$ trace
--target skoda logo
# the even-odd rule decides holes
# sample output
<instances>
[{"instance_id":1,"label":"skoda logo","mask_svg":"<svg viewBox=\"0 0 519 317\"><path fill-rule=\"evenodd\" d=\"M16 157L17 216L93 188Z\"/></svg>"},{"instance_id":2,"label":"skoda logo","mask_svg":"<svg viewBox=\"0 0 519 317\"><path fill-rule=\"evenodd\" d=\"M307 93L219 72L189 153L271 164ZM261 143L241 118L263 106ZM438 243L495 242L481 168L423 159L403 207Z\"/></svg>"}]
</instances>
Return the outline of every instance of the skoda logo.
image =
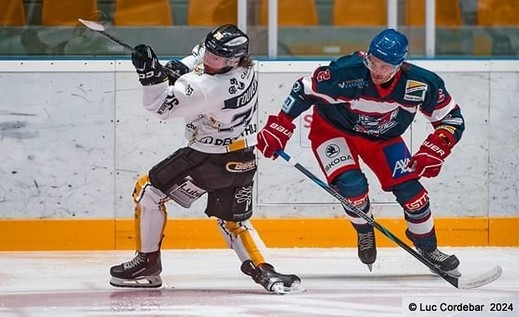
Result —
<instances>
[{"instance_id":1,"label":"skoda logo","mask_svg":"<svg viewBox=\"0 0 519 317\"><path fill-rule=\"evenodd\" d=\"M338 146L334 144L332 144L327 146L325 152L327 157L329 158L333 158L339 155L340 151Z\"/></svg>"}]
</instances>

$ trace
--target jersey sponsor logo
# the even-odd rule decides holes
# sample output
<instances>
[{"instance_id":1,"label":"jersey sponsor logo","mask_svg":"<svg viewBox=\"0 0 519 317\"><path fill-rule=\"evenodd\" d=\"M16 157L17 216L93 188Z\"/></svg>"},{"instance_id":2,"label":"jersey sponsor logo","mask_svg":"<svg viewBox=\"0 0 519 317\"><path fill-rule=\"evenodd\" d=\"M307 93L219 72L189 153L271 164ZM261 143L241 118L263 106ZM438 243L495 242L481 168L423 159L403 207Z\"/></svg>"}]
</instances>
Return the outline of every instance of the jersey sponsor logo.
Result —
<instances>
[{"instance_id":1,"label":"jersey sponsor logo","mask_svg":"<svg viewBox=\"0 0 519 317\"><path fill-rule=\"evenodd\" d=\"M248 76L250 72L250 69L252 68L244 68L243 72L240 76L241 79L246 79Z\"/></svg>"},{"instance_id":2,"label":"jersey sponsor logo","mask_svg":"<svg viewBox=\"0 0 519 317\"><path fill-rule=\"evenodd\" d=\"M395 179L405 176L413 171L407 167L411 156L407 147L403 142L391 144L387 146L383 149L388 165L391 169L392 173L392 177Z\"/></svg>"},{"instance_id":3,"label":"jersey sponsor logo","mask_svg":"<svg viewBox=\"0 0 519 317\"><path fill-rule=\"evenodd\" d=\"M242 173L250 171L255 170L256 166L256 164L255 160L250 160L252 161L242 162L228 162L226 165L226 169L228 172L235 173Z\"/></svg>"},{"instance_id":4,"label":"jersey sponsor logo","mask_svg":"<svg viewBox=\"0 0 519 317\"><path fill-rule=\"evenodd\" d=\"M353 79L345 81L338 83L338 85L341 89L348 88L361 88L366 85L366 83L365 79L361 78L357 78L359 79Z\"/></svg>"},{"instance_id":5,"label":"jersey sponsor logo","mask_svg":"<svg viewBox=\"0 0 519 317\"><path fill-rule=\"evenodd\" d=\"M241 136L246 136L254 134L257 132L257 127L256 123L251 123L247 125L244 130L241 134Z\"/></svg>"},{"instance_id":6,"label":"jersey sponsor logo","mask_svg":"<svg viewBox=\"0 0 519 317\"><path fill-rule=\"evenodd\" d=\"M194 90L190 84L188 84L185 88L185 95L189 97L190 96L193 94Z\"/></svg>"},{"instance_id":7,"label":"jersey sponsor logo","mask_svg":"<svg viewBox=\"0 0 519 317\"><path fill-rule=\"evenodd\" d=\"M203 144L208 144L220 146L226 146L230 144L238 138L226 138L222 139L218 138L215 138L211 136L206 136L202 138L196 141Z\"/></svg>"},{"instance_id":8,"label":"jersey sponsor logo","mask_svg":"<svg viewBox=\"0 0 519 317\"><path fill-rule=\"evenodd\" d=\"M318 156L327 175L331 175L335 171L341 167L348 165L354 164L353 157L349 148L343 138L334 138L320 145L317 149Z\"/></svg>"},{"instance_id":9,"label":"jersey sponsor logo","mask_svg":"<svg viewBox=\"0 0 519 317\"><path fill-rule=\"evenodd\" d=\"M241 94L237 96L230 99L225 100L224 103L224 108L222 109L236 109L243 106L247 105L257 94L258 87L258 83L256 79L253 79L249 87Z\"/></svg>"},{"instance_id":10,"label":"jersey sponsor logo","mask_svg":"<svg viewBox=\"0 0 519 317\"><path fill-rule=\"evenodd\" d=\"M245 88L245 84L243 82L239 81L235 78L231 78L230 81L230 85L229 90L228 90L230 94L235 94L239 91L237 90L242 90Z\"/></svg>"},{"instance_id":11,"label":"jersey sponsor logo","mask_svg":"<svg viewBox=\"0 0 519 317\"><path fill-rule=\"evenodd\" d=\"M450 115L448 115L443 119L440 121L445 124L449 124L453 125L460 126L463 124L463 119L461 118L453 117Z\"/></svg>"},{"instance_id":12,"label":"jersey sponsor logo","mask_svg":"<svg viewBox=\"0 0 519 317\"><path fill-rule=\"evenodd\" d=\"M404 100L413 101L424 101L425 99L425 95L428 89L428 85L425 83L419 81L411 80L407 80L406 83L405 89L405 93L403 98Z\"/></svg>"},{"instance_id":13,"label":"jersey sponsor logo","mask_svg":"<svg viewBox=\"0 0 519 317\"><path fill-rule=\"evenodd\" d=\"M202 76L204 73L204 68L203 64L201 64L196 67L195 68L193 71L194 74L198 76Z\"/></svg>"},{"instance_id":14,"label":"jersey sponsor logo","mask_svg":"<svg viewBox=\"0 0 519 317\"><path fill-rule=\"evenodd\" d=\"M330 71L329 69L325 69L327 70L319 71L317 74L316 78L317 82L320 82L328 80L331 78Z\"/></svg>"},{"instance_id":15,"label":"jersey sponsor logo","mask_svg":"<svg viewBox=\"0 0 519 317\"><path fill-rule=\"evenodd\" d=\"M401 177L410 172L411 172L409 168L408 170L407 164L408 165L410 158L405 158L407 159L403 159L395 161L392 166L393 166L392 176L393 178L397 178Z\"/></svg>"},{"instance_id":16,"label":"jersey sponsor logo","mask_svg":"<svg viewBox=\"0 0 519 317\"><path fill-rule=\"evenodd\" d=\"M340 154L340 150L339 147L335 144L331 144L327 146L325 150L325 153L328 158L333 158L339 155Z\"/></svg>"}]
</instances>

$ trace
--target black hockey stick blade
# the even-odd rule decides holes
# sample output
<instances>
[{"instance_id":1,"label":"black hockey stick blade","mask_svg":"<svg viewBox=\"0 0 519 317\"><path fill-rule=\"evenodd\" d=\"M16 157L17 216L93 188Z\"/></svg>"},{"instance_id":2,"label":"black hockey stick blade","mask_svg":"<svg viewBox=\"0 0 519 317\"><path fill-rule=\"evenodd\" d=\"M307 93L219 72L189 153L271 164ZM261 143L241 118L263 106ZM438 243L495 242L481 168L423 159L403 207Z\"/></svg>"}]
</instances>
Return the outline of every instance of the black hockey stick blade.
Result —
<instances>
[{"instance_id":1,"label":"black hockey stick blade","mask_svg":"<svg viewBox=\"0 0 519 317\"><path fill-rule=\"evenodd\" d=\"M91 30L101 35L107 39L121 46L131 53L138 54L140 55L141 53L137 51L132 47L126 43L114 37L106 32L104 27L101 23L94 21L86 20L82 19L78 19L78 21Z\"/></svg>"},{"instance_id":2,"label":"black hockey stick blade","mask_svg":"<svg viewBox=\"0 0 519 317\"><path fill-rule=\"evenodd\" d=\"M312 173L298 162L293 162L289 154L279 149L276 153L319 186L335 198L348 210L360 217L395 243L431 270L456 288L464 289L475 288L491 283L500 277L502 273L502 268L497 266L486 272L480 275L472 277L463 277L465 276L455 277L450 275L446 272L441 270L430 262L424 257L403 241L373 219L365 214L365 213L346 199L339 193Z\"/></svg>"}]
</instances>

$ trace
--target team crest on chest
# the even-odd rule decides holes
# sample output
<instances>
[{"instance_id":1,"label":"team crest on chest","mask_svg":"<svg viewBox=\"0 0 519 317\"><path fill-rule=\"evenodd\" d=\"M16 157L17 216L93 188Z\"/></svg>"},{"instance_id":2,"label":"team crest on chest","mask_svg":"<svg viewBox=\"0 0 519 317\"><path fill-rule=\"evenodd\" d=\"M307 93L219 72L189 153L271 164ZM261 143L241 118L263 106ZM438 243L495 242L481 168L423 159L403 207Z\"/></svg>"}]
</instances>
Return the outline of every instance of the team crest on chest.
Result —
<instances>
[{"instance_id":1,"label":"team crest on chest","mask_svg":"<svg viewBox=\"0 0 519 317\"><path fill-rule=\"evenodd\" d=\"M406 83L405 89L405 93L403 99L409 101L424 101L426 92L428 88L427 84L419 81L411 80L407 80Z\"/></svg>"}]
</instances>

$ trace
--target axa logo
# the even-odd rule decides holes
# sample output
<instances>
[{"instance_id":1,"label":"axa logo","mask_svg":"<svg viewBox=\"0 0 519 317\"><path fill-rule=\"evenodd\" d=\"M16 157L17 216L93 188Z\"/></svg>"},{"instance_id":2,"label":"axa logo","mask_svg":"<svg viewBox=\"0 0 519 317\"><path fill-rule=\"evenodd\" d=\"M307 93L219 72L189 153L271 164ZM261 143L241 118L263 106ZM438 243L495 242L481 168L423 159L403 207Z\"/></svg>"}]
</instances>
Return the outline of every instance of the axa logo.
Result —
<instances>
[{"instance_id":1,"label":"axa logo","mask_svg":"<svg viewBox=\"0 0 519 317\"><path fill-rule=\"evenodd\" d=\"M406 159L401 159L396 161L393 170L393 175L391 176L396 177L401 176L412 171L407 167L410 160L410 158L404 158Z\"/></svg>"}]
</instances>

